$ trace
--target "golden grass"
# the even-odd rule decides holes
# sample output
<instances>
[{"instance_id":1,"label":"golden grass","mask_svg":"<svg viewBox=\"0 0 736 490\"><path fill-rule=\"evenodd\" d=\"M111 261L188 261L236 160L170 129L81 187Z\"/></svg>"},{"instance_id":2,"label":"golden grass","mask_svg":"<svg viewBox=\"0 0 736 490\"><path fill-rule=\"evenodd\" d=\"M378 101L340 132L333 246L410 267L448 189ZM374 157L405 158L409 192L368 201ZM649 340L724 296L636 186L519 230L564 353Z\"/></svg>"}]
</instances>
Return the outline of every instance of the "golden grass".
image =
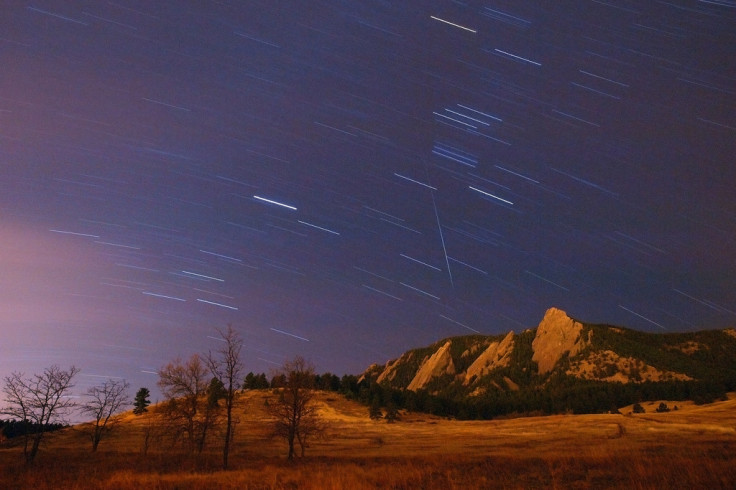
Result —
<instances>
[{"instance_id":1,"label":"golden grass","mask_svg":"<svg viewBox=\"0 0 736 490\"><path fill-rule=\"evenodd\" d=\"M219 470L220 454L213 446L198 459L178 452L162 441L154 442L145 457L141 451L143 431L150 417L126 415L117 432L102 442L97 453L90 453L91 444L79 427L52 434L33 467L25 468L19 448L0 448L0 488L139 489L176 489L243 488L262 489L465 488L736 488L736 398L706 406L677 403L680 411L653 414L658 402L644 405L648 413L635 415L570 415L486 421L453 421L422 414L405 414L400 422L393 424L369 420L367 408L330 393L319 393L320 413L330 423L324 440L315 440L307 450L307 457L292 463L286 462L284 442L269 439L263 411L263 393L248 393L239 400L240 421L228 471Z\"/></svg>"}]
</instances>

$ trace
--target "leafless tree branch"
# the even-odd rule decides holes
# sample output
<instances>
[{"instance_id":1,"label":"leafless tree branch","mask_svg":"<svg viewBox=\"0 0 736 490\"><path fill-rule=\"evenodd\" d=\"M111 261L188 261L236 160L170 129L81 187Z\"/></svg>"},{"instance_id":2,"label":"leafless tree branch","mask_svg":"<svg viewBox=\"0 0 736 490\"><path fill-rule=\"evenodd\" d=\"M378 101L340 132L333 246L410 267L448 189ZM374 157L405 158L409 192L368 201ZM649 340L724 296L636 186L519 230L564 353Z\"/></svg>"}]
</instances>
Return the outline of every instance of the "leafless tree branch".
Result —
<instances>
[{"instance_id":1,"label":"leafless tree branch","mask_svg":"<svg viewBox=\"0 0 736 490\"><path fill-rule=\"evenodd\" d=\"M96 451L100 441L105 433L109 433L113 429L112 417L130 403L128 392L129 384L124 380L107 379L101 386L91 387L87 392L88 401L81 406L81 412L92 416L94 420L91 432L92 446L92 452Z\"/></svg>"},{"instance_id":2,"label":"leafless tree branch","mask_svg":"<svg viewBox=\"0 0 736 490\"><path fill-rule=\"evenodd\" d=\"M64 423L64 417L77 405L68 395L73 386L73 379L80 370L73 365L67 370L62 370L57 364L45 369L42 374L35 374L29 378L25 378L23 373L15 372L4 378L3 392L6 404L0 413L27 422L33 426L33 434L30 430L25 433L24 448L24 455L27 463L32 463L36 456L41 442L49 424L53 422Z\"/></svg>"},{"instance_id":3,"label":"leafless tree branch","mask_svg":"<svg viewBox=\"0 0 736 490\"><path fill-rule=\"evenodd\" d=\"M241 386L240 380L242 376L243 366L240 354L244 343L233 327L229 324L226 331L217 330L224 342L222 347L214 352L210 351L206 359L207 365L213 375L222 382L225 392L226 423L223 450L223 468L227 469L228 465L229 451L232 443L233 429L233 417L232 412L237 391Z\"/></svg>"}]
</instances>

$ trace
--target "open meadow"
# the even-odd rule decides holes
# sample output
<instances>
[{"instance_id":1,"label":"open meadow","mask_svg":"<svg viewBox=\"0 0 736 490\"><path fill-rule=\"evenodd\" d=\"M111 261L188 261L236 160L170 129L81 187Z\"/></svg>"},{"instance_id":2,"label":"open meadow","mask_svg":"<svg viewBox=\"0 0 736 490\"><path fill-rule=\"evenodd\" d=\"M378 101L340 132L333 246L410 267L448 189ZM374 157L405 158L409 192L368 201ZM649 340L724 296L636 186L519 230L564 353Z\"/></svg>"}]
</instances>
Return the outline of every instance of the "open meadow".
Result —
<instances>
[{"instance_id":1,"label":"open meadow","mask_svg":"<svg viewBox=\"0 0 736 490\"><path fill-rule=\"evenodd\" d=\"M500 419L489 421L455 421L418 413L402 413L401 419L393 424L369 419L367 408L333 393L318 393L320 417L328 423L323 437L309 442L305 457L287 462L285 441L270 438L264 406L266 392L252 391L240 396L237 407L239 419L228 471L220 470L221 458L215 439L199 458L183 453L157 434L150 413L138 417L126 412L115 431L92 454L90 440L81 425L50 434L33 466L25 467L18 443L6 440L0 450L0 488L140 489L279 488L329 489L394 488L732 488L736 487L736 395L710 405L696 406L689 402L668 402L670 409L677 405L679 410L655 414L659 402L644 402L645 414L631 414L631 407L621 408L621 414L565 415ZM149 447L143 452L147 434Z\"/></svg>"}]
</instances>

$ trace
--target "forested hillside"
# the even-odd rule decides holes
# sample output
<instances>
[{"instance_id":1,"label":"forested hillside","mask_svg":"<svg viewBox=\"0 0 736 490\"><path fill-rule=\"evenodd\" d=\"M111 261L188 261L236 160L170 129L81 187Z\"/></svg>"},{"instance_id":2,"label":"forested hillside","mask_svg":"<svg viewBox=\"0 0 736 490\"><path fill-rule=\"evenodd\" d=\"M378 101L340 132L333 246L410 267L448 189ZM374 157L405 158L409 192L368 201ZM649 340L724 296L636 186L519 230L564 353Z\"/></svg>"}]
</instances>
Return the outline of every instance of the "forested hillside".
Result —
<instances>
[{"instance_id":1,"label":"forested hillside","mask_svg":"<svg viewBox=\"0 0 736 490\"><path fill-rule=\"evenodd\" d=\"M410 409L463 418L485 418L514 413L595 413L615 410L619 407L646 400L693 400L699 403L714 401L736 388L736 332L732 329L677 333L651 334L615 326L590 324L575 320L559 309L550 308L537 328L495 336L474 335L444 339L429 346L409 351L382 366L372 365L360 378L354 394L365 403L384 406L390 404Z\"/></svg>"}]
</instances>

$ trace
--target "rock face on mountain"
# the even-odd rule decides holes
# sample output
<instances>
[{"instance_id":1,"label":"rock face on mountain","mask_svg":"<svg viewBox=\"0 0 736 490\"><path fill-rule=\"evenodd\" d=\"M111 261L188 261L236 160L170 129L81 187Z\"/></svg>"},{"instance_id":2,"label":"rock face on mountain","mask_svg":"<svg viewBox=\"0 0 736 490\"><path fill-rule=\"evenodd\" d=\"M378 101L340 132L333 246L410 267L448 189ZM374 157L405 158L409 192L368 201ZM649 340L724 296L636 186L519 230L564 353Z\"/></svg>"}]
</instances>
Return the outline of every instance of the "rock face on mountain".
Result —
<instances>
[{"instance_id":1,"label":"rock face on mountain","mask_svg":"<svg viewBox=\"0 0 736 490\"><path fill-rule=\"evenodd\" d=\"M443 374L455 374L455 369L452 358L449 351L452 343L448 340L444 345L428 358L424 359L417 372L407 389L414 391L425 387L430 380Z\"/></svg>"},{"instance_id":2,"label":"rock face on mountain","mask_svg":"<svg viewBox=\"0 0 736 490\"><path fill-rule=\"evenodd\" d=\"M671 371L658 369L638 359L631 357L622 357L609 349L596 352L590 352L588 356L576 358L571 361L567 374L583 379L625 383L647 381L656 382L677 380L682 381L688 381L694 379L686 374Z\"/></svg>"},{"instance_id":3,"label":"rock face on mountain","mask_svg":"<svg viewBox=\"0 0 736 490\"><path fill-rule=\"evenodd\" d=\"M376 382L380 383L393 381L395 377L397 372L397 368L402 365L402 363L410 362L414 356L414 352L409 351L396 360L387 362L383 370L377 379Z\"/></svg>"},{"instance_id":4,"label":"rock face on mountain","mask_svg":"<svg viewBox=\"0 0 736 490\"><path fill-rule=\"evenodd\" d=\"M374 364L359 378L359 382L378 384L386 388L405 390L458 400L471 400L476 403L516 396L548 401L548 407L557 403L561 393L568 393L571 400L577 400L579 389L585 393L581 400L591 400L589 390L598 383L607 386L604 391L611 393L634 389L644 383L657 383L669 383L682 394L699 388L683 388L683 383L717 382L724 386L736 386L736 329L729 329L682 333L655 334L606 325L587 324L574 319L558 308L549 308L536 328L494 336L476 335L448 338L428 346L409 351L382 366Z\"/></svg>"},{"instance_id":5,"label":"rock face on mountain","mask_svg":"<svg viewBox=\"0 0 736 490\"><path fill-rule=\"evenodd\" d=\"M497 368L508 366L510 362L510 356L513 349L514 341L514 332L510 331L502 341L492 342L476 359L467 369L464 378L463 384L466 385Z\"/></svg>"},{"instance_id":6,"label":"rock face on mountain","mask_svg":"<svg viewBox=\"0 0 736 490\"><path fill-rule=\"evenodd\" d=\"M532 359L537 363L539 374L549 373L566 352L572 358L590 343L581 337L583 325L569 317L564 311L556 308L549 308L537 328L536 335L532 344L534 353Z\"/></svg>"}]
</instances>

